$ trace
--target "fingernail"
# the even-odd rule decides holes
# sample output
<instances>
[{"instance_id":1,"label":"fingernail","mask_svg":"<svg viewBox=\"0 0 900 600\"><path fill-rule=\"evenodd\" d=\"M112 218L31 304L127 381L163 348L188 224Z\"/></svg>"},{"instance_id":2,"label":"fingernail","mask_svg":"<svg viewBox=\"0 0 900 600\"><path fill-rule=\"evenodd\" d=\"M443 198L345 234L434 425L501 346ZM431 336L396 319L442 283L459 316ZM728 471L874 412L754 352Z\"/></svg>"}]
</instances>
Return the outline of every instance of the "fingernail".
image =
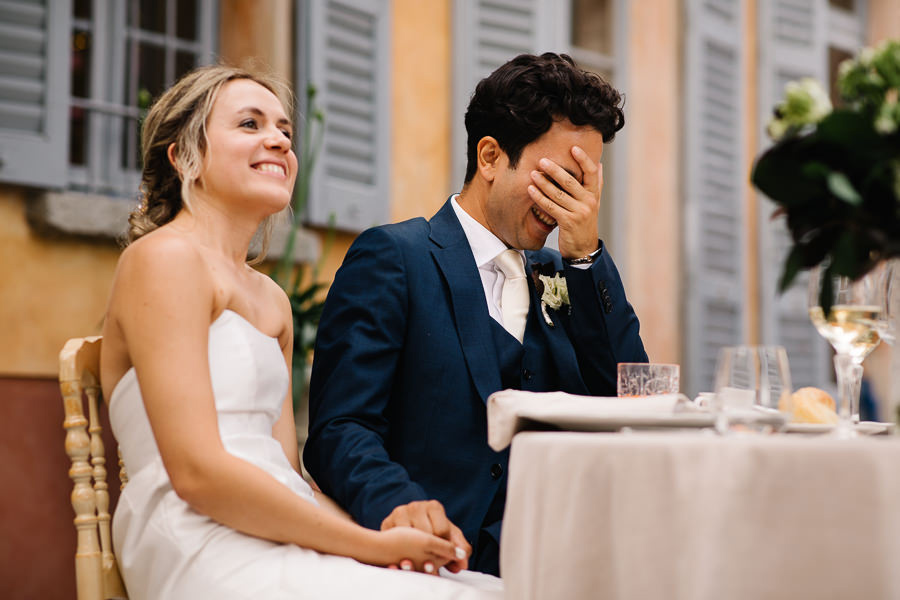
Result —
<instances>
[{"instance_id":1,"label":"fingernail","mask_svg":"<svg viewBox=\"0 0 900 600\"><path fill-rule=\"evenodd\" d=\"M433 574L435 570L434 565L431 563L425 563L424 566L424 571L429 574Z\"/></svg>"},{"instance_id":2,"label":"fingernail","mask_svg":"<svg viewBox=\"0 0 900 600\"><path fill-rule=\"evenodd\" d=\"M410 571L412 570L412 566L408 563L402 563L400 566L401 569L405 571Z\"/></svg>"},{"instance_id":3,"label":"fingernail","mask_svg":"<svg viewBox=\"0 0 900 600\"><path fill-rule=\"evenodd\" d=\"M456 558L461 560L466 558L467 555L465 550L460 547L455 547L455 554Z\"/></svg>"},{"instance_id":4,"label":"fingernail","mask_svg":"<svg viewBox=\"0 0 900 600\"><path fill-rule=\"evenodd\" d=\"M548 158L543 158L539 160L539 165L543 168L549 168L550 164L551 164Z\"/></svg>"}]
</instances>

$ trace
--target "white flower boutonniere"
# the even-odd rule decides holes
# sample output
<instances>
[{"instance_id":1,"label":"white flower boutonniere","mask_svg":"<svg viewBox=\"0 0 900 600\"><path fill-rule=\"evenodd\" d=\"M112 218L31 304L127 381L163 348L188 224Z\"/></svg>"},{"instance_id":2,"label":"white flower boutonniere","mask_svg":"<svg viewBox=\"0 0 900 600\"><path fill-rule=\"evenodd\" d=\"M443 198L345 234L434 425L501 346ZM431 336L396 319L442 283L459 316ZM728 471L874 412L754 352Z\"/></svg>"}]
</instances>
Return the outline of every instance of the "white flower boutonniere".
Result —
<instances>
[{"instance_id":1,"label":"white flower boutonniere","mask_svg":"<svg viewBox=\"0 0 900 600\"><path fill-rule=\"evenodd\" d=\"M571 311L571 305L568 292L566 279L557 272L552 277L547 275L539 275L538 280L542 284L541 301L541 311L546 323L553 328L554 324L547 311L548 307L555 310L559 309L564 305L568 305Z\"/></svg>"}]
</instances>

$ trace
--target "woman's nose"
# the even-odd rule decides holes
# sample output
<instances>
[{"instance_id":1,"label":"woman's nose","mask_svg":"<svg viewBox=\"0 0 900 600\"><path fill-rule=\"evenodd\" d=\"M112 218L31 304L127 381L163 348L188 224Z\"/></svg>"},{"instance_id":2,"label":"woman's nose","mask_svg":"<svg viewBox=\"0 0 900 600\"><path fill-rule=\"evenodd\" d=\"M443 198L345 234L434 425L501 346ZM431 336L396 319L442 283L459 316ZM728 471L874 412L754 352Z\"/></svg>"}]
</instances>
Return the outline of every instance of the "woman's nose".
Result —
<instances>
[{"instance_id":1,"label":"woman's nose","mask_svg":"<svg viewBox=\"0 0 900 600\"><path fill-rule=\"evenodd\" d=\"M275 150L280 150L285 151L290 149L291 145L290 139L279 129L268 131L265 138L264 143L267 148Z\"/></svg>"}]
</instances>

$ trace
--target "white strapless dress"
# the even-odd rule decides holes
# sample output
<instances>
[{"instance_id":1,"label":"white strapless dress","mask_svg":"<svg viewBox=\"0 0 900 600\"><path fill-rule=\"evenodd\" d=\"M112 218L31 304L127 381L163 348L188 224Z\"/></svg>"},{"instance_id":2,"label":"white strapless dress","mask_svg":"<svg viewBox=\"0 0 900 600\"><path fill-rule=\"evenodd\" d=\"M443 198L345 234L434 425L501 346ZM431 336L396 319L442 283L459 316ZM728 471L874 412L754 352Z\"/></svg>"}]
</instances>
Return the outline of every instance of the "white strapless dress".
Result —
<instances>
[{"instance_id":1,"label":"white strapless dress","mask_svg":"<svg viewBox=\"0 0 900 600\"><path fill-rule=\"evenodd\" d=\"M468 572L441 578L368 566L349 558L323 554L291 544L276 543L243 534L192 510L174 491L162 462L146 415L135 371L131 368L118 383L110 399L110 421L130 479L120 497L113 520L114 547L131 600L156 599L176 600L183 599L380 599L496 599L504 597L499 579L478 573ZM279 416L288 385L288 373L278 341L262 333L234 311L226 310L209 328L209 362L221 437L227 451L260 467L303 498L316 503L311 489L292 467L272 434L272 426Z\"/></svg>"}]
</instances>

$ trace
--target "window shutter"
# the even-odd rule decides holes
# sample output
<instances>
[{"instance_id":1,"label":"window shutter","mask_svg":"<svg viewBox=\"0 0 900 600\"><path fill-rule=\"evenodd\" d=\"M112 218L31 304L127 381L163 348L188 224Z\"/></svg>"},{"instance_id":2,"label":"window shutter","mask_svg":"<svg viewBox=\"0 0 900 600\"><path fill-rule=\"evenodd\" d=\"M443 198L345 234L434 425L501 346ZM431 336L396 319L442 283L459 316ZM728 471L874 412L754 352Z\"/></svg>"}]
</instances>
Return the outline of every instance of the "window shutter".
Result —
<instances>
[{"instance_id":1,"label":"window shutter","mask_svg":"<svg viewBox=\"0 0 900 600\"><path fill-rule=\"evenodd\" d=\"M455 0L454 5L454 93L452 177L453 191L461 190L466 166L466 138L464 115L477 83L507 61L521 53L539 53L547 51L563 52L568 51L570 2L557 2L553 0Z\"/></svg>"},{"instance_id":2,"label":"window shutter","mask_svg":"<svg viewBox=\"0 0 900 600\"><path fill-rule=\"evenodd\" d=\"M313 0L309 6L309 78L318 91L316 101L325 114L325 128L322 148L314 171L308 209L309 223L326 226L333 215L337 229L357 231L389 221L389 169L390 93L389 0Z\"/></svg>"},{"instance_id":3,"label":"window shutter","mask_svg":"<svg viewBox=\"0 0 900 600\"><path fill-rule=\"evenodd\" d=\"M742 153L743 143L741 126L743 97L741 72L742 32L740 25L742 0L689 0L686 4L687 43L686 54L686 198L685 213L686 223L687 319L685 331L684 389L690 394L711 390L719 347L745 342L746 338L744 284L745 247L743 198L747 183Z\"/></svg>"},{"instance_id":4,"label":"window shutter","mask_svg":"<svg viewBox=\"0 0 900 600\"><path fill-rule=\"evenodd\" d=\"M807 299L808 273L802 272L790 289L779 296L777 286L785 259L790 249L790 240L783 218L769 220L776 206L761 193L758 197L760 238L759 242L761 286L760 311L761 338L763 343L783 345L787 349L794 388L810 385L822 386L829 379L830 367L828 345L817 333L808 316ZM758 69L758 103L760 115L759 152L772 144L765 133L765 127L771 117L774 105L783 98L785 83L804 77L815 77L827 88L827 3L821 0L766 0L758 4L760 45Z\"/></svg>"},{"instance_id":5,"label":"window shutter","mask_svg":"<svg viewBox=\"0 0 900 600\"><path fill-rule=\"evenodd\" d=\"M43 187L61 187L65 184L68 142L69 57L71 0L0 0L0 181Z\"/></svg>"}]
</instances>

